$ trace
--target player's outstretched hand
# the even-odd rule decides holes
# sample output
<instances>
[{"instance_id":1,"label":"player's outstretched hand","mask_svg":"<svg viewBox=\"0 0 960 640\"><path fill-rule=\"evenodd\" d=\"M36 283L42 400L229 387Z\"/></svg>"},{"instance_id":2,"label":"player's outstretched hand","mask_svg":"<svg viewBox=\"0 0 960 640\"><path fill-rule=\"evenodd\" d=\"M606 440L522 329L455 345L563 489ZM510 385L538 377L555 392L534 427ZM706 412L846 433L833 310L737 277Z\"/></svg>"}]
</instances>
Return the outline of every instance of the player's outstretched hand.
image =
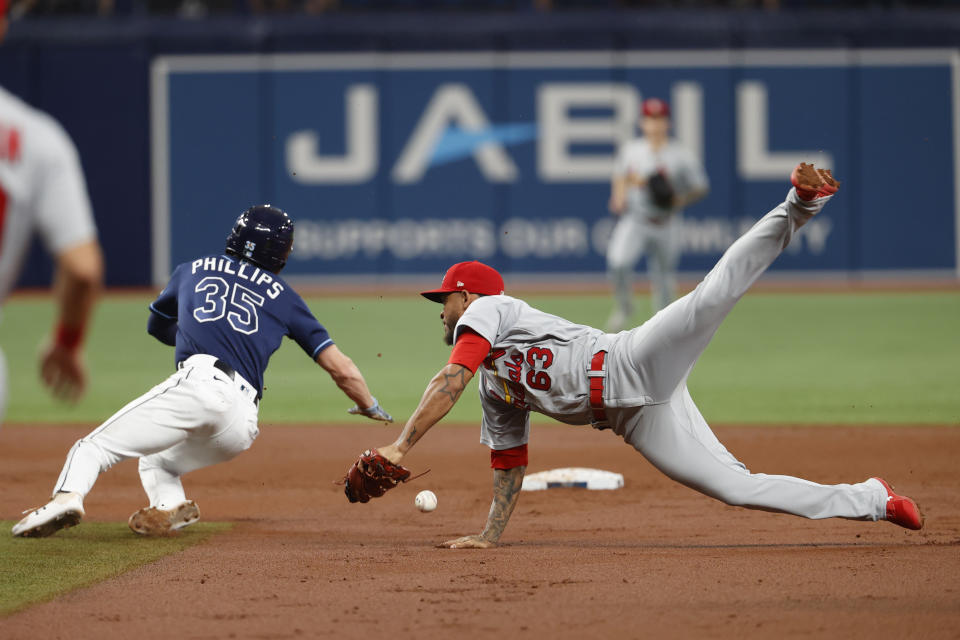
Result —
<instances>
[{"instance_id":1,"label":"player's outstretched hand","mask_svg":"<svg viewBox=\"0 0 960 640\"><path fill-rule=\"evenodd\" d=\"M378 401L374 398L374 404L370 407L362 410L357 404L348 409L348 413L354 415L362 415L374 420L386 422L388 423L393 422L392 416L388 413L379 405Z\"/></svg>"},{"instance_id":2,"label":"player's outstretched hand","mask_svg":"<svg viewBox=\"0 0 960 640\"><path fill-rule=\"evenodd\" d=\"M79 351L75 349L68 349L54 343L43 348L40 357L40 372L42 380L54 396L60 399L75 402L85 391L87 375L85 366Z\"/></svg>"},{"instance_id":3,"label":"player's outstretched hand","mask_svg":"<svg viewBox=\"0 0 960 640\"><path fill-rule=\"evenodd\" d=\"M496 543L486 539L479 535L469 535L441 543L437 548L464 549L483 549L497 547Z\"/></svg>"}]
</instances>

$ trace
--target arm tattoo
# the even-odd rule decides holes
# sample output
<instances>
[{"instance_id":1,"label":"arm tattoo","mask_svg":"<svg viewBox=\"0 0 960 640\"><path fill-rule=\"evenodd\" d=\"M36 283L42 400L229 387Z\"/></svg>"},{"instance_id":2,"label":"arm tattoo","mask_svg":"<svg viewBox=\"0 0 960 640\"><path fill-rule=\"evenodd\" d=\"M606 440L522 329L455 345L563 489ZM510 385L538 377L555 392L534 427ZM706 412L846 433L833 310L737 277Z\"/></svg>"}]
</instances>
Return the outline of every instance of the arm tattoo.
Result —
<instances>
[{"instance_id":1,"label":"arm tattoo","mask_svg":"<svg viewBox=\"0 0 960 640\"><path fill-rule=\"evenodd\" d=\"M518 500L523 478L525 473L525 466L521 466L506 470L494 469L494 484L493 488L494 496L491 506L486 526L481 537L496 543L502 534Z\"/></svg>"},{"instance_id":2,"label":"arm tattoo","mask_svg":"<svg viewBox=\"0 0 960 640\"><path fill-rule=\"evenodd\" d=\"M410 430L406 435L401 437L407 446L411 446L425 434L433 424L445 415L456 402L474 374L469 369L460 365L455 365L454 371L448 371L446 367L432 379L419 406L407 426ZM415 426L414 421L424 427L421 431Z\"/></svg>"},{"instance_id":3,"label":"arm tattoo","mask_svg":"<svg viewBox=\"0 0 960 640\"><path fill-rule=\"evenodd\" d=\"M451 405L455 404L459 397L462 393L468 381L465 374L469 370L462 366L458 366L457 370L452 373L443 373L443 386L436 391L450 398Z\"/></svg>"}]
</instances>

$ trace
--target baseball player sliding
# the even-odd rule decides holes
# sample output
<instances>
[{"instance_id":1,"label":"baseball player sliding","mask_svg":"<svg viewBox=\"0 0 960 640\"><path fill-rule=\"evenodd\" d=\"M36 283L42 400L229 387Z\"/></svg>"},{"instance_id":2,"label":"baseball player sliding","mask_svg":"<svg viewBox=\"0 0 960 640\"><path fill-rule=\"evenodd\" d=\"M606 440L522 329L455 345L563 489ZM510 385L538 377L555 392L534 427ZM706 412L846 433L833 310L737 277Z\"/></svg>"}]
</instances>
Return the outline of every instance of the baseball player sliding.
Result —
<instances>
[{"instance_id":1,"label":"baseball player sliding","mask_svg":"<svg viewBox=\"0 0 960 640\"><path fill-rule=\"evenodd\" d=\"M769 212L731 246L695 290L676 301L637 328L611 335L540 311L505 293L500 273L478 262L458 263L448 270L439 288L421 294L444 305L441 313L445 342L454 346L448 362L429 383L420 403L395 443L365 452L347 473L345 490L349 500L365 502L409 477L409 471L398 465L415 443L451 409L477 370L482 408L481 441L491 448L491 465L494 470L494 498L482 532L446 541L441 546L453 548L486 548L496 546L516 505L526 467L530 411L536 411L568 424L592 423L597 429L611 428L670 478L728 504L792 514L813 519L832 517L875 521L884 519L909 529L920 529L924 521L915 502L897 494L879 477L854 484L824 485L793 477L752 473L720 444L690 397L686 382L693 366L730 310L787 245L795 232L823 208L839 187L829 171L801 163L790 176L793 184L785 201Z\"/></svg>"},{"instance_id":2,"label":"baseball player sliding","mask_svg":"<svg viewBox=\"0 0 960 640\"><path fill-rule=\"evenodd\" d=\"M379 406L354 362L341 352L298 294L279 275L292 249L294 226L287 213L266 204L242 212L227 239L225 254L204 256L177 266L166 288L151 305L147 331L163 343L175 347L176 371L167 379L127 405L71 448L49 503L31 512L11 529L14 536L42 537L78 523L84 515L83 501L100 474L121 460L139 456L139 475L150 504L131 515L129 525L134 532L145 535L165 535L199 520L197 503L187 499L180 478L188 472L229 460L250 447L258 434L258 411L268 359L279 347L284 336L289 336L330 375L334 382L356 405L347 411L390 423L393 418Z\"/></svg>"}]
</instances>

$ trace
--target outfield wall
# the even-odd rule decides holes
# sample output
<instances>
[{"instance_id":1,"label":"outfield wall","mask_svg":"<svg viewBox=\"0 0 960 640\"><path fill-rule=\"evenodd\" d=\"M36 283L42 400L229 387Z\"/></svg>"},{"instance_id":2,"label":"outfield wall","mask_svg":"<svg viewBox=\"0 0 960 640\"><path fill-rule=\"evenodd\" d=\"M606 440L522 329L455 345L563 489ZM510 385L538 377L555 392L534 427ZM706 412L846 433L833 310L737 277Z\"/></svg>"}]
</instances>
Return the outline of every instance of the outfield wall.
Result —
<instances>
[{"instance_id":1,"label":"outfield wall","mask_svg":"<svg viewBox=\"0 0 960 640\"><path fill-rule=\"evenodd\" d=\"M863 275L892 273L956 274L958 249L958 80L960 31L954 13L892 14L880 25L876 15L848 13L827 30L808 15L703 13L608 14L520 16L439 17L431 30L413 16L331 16L329 21L128 21L111 30L98 23L19 23L0 52L0 83L61 118L80 148L107 254L110 285L138 285L164 281L171 265L220 246L231 218L251 202L272 202L287 208L299 221L296 251L288 272L304 280L327 275L382 277L441 272L451 261L478 257L514 274L600 274L612 219L605 212L615 145L630 132L640 99L654 94L672 99L678 137L702 153L713 186L709 198L687 211L683 271L705 271L744 226L782 198L788 169L800 159L830 164L846 183L842 194L774 267L784 273ZM33 256L24 283L41 284L49 271Z\"/></svg>"}]
</instances>

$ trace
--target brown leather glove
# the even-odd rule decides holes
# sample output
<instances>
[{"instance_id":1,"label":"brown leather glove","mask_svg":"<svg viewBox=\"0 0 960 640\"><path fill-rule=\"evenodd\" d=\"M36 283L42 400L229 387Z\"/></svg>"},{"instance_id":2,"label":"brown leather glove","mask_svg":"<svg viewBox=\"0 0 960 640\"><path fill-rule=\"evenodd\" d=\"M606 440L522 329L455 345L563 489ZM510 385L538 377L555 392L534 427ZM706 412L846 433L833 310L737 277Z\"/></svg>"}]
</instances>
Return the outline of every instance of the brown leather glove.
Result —
<instances>
[{"instance_id":1,"label":"brown leather glove","mask_svg":"<svg viewBox=\"0 0 960 640\"><path fill-rule=\"evenodd\" d=\"M343 480L345 495L351 503L358 502L365 503L369 501L371 497L379 497L402 482L406 482L411 479L411 472L401 465L392 463L375 449L369 449L364 451L348 470Z\"/></svg>"}]
</instances>

